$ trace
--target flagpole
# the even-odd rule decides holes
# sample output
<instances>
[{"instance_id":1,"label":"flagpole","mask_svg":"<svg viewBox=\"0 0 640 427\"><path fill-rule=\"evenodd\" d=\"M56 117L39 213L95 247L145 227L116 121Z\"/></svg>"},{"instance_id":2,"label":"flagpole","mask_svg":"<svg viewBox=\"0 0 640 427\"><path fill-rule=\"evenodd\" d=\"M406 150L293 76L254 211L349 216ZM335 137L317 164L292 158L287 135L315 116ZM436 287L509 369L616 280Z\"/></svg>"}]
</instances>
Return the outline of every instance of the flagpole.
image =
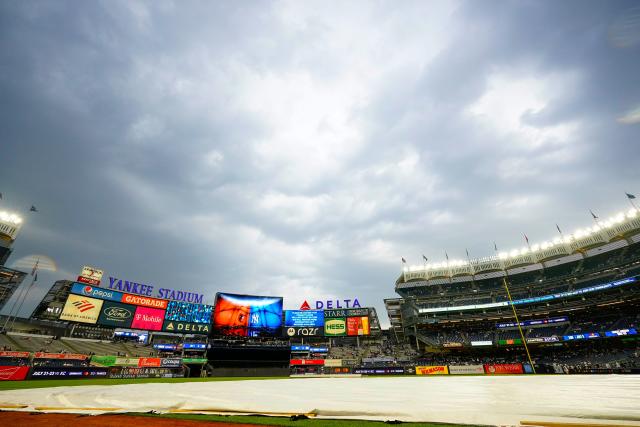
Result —
<instances>
[{"instance_id":1,"label":"flagpole","mask_svg":"<svg viewBox=\"0 0 640 427\"><path fill-rule=\"evenodd\" d=\"M503 283L505 287L509 301L510 305L511 305L518 329L519 330L523 345L524 345L528 359L531 365L533 373L536 374L535 366L531 358L527 343L518 318L516 309L511 297L506 278L506 275L503 279Z\"/></svg>"},{"instance_id":2,"label":"flagpole","mask_svg":"<svg viewBox=\"0 0 640 427\"><path fill-rule=\"evenodd\" d=\"M634 199L636 198L635 195L633 195L629 193L625 193L627 197L627 198L632 206L635 210L638 210L638 208L635 204L633 200Z\"/></svg>"}]
</instances>

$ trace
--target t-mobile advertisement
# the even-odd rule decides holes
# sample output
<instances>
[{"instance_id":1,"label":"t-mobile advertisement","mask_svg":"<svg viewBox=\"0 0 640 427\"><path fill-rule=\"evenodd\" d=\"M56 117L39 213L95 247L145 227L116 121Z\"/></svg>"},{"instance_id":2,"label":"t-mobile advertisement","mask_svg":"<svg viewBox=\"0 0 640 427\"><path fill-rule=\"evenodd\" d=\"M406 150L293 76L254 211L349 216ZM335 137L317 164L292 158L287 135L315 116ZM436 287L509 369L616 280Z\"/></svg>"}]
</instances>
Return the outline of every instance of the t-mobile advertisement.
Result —
<instances>
[{"instance_id":1,"label":"t-mobile advertisement","mask_svg":"<svg viewBox=\"0 0 640 427\"><path fill-rule=\"evenodd\" d=\"M165 310L146 307L137 307L131 324L131 328L136 329L140 329L154 331L160 331L164 320Z\"/></svg>"}]
</instances>

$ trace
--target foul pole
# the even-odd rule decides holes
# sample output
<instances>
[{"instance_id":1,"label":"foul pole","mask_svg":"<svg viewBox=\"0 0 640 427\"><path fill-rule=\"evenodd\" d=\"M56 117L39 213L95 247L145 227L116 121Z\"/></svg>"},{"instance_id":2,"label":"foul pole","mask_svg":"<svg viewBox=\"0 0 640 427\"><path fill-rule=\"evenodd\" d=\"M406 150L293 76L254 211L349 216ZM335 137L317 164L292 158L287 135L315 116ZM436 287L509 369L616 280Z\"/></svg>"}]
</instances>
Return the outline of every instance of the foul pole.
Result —
<instances>
[{"instance_id":1,"label":"foul pole","mask_svg":"<svg viewBox=\"0 0 640 427\"><path fill-rule=\"evenodd\" d=\"M523 331L518 318L516 309L513 303L508 286L506 278L507 277L503 277L503 283L506 290L510 305L511 305L518 329L519 330L523 345L524 345L528 359L532 368L534 374L536 374L536 370L533 362L531 358L530 354Z\"/></svg>"}]
</instances>

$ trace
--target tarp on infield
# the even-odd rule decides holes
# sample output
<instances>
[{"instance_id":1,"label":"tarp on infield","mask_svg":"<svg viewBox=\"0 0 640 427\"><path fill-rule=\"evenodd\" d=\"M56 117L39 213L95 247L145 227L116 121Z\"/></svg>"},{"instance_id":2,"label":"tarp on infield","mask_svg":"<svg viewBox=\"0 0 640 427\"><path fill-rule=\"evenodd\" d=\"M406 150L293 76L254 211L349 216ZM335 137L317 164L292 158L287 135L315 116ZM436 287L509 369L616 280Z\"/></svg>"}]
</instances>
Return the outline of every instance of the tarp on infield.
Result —
<instances>
[{"instance_id":1,"label":"tarp on infield","mask_svg":"<svg viewBox=\"0 0 640 427\"><path fill-rule=\"evenodd\" d=\"M639 425L640 415L640 377L633 375L515 376L470 376L327 378L138 384L105 386L83 386L0 391L0 407L10 405L28 405L20 410L31 411L41 408L49 412L67 411L81 413L171 411L258 413L263 414L294 414L313 413L326 418L340 418L439 422L494 425L519 425L520 421L591 422L597 424Z\"/></svg>"}]
</instances>

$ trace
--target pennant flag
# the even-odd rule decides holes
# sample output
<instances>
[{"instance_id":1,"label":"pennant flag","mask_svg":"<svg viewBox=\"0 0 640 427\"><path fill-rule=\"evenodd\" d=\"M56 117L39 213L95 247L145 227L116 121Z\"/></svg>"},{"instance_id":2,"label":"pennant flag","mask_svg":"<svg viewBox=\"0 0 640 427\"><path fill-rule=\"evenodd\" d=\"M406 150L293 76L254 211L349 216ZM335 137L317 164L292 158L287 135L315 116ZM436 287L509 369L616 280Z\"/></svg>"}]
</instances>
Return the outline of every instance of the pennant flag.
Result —
<instances>
[{"instance_id":1,"label":"pennant flag","mask_svg":"<svg viewBox=\"0 0 640 427\"><path fill-rule=\"evenodd\" d=\"M403 261L401 262L406 264L406 261L402 256L401 260Z\"/></svg>"},{"instance_id":2,"label":"pennant flag","mask_svg":"<svg viewBox=\"0 0 640 427\"><path fill-rule=\"evenodd\" d=\"M598 217L598 216L595 215L591 209L590 212L594 220L599 218Z\"/></svg>"},{"instance_id":3,"label":"pennant flag","mask_svg":"<svg viewBox=\"0 0 640 427\"><path fill-rule=\"evenodd\" d=\"M496 242L494 240L494 249L497 253L498 250Z\"/></svg>"},{"instance_id":4,"label":"pennant flag","mask_svg":"<svg viewBox=\"0 0 640 427\"><path fill-rule=\"evenodd\" d=\"M423 255L422 256L424 260L426 264L427 261L428 263L428 258Z\"/></svg>"},{"instance_id":5,"label":"pennant flag","mask_svg":"<svg viewBox=\"0 0 640 427\"><path fill-rule=\"evenodd\" d=\"M468 258L470 258L468 249L466 247L465 249L467 257Z\"/></svg>"},{"instance_id":6,"label":"pennant flag","mask_svg":"<svg viewBox=\"0 0 640 427\"><path fill-rule=\"evenodd\" d=\"M529 239L526 234L523 234L526 241L527 245L529 245Z\"/></svg>"},{"instance_id":7,"label":"pennant flag","mask_svg":"<svg viewBox=\"0 0 640 427\"><path fill-rule=\"evenodd\" d=\"M628 199L636 199L636 196L632 194L629 193L625 193Z\"/></svg>"},{"instance_id":8,"label":"pennant flag","mask_svg":"<svg viewBox=\"0 0 640 427\"><path fill-rule=\"evenodd\" d=\"M449 259L448 254L445 250L445 255L448 262Z\"/></svg>"},{"instance_id":9,"label":"pennant flag","mask_svg":"<svg viewBox=\"0 0 640 427\"><path fill-rule=\"evenodd\" d=\"M0 200L4 199L3 198L2 193L0 193Z\"/></svg>"},{"instance_id":10,"label":"pennant flag","mask_svg":"<svg viewBox=\"0 0 640 427\"><path fill-rule=\"evenodd\" d=\"M558 225L557 223L556 226L556 227L559 233L562 234L562 232L559 226Z\"/></svg>"},{"instance_id":11,"label":"pennant flag","mask_svg":"<svg viewBox=\"0 0 640 427\"><path fill-rule=\"evenodd\" d=\"M30 212L38 212L37 208L33 205L32 205L30 209Z\"/></svg>"}]
</instances>

